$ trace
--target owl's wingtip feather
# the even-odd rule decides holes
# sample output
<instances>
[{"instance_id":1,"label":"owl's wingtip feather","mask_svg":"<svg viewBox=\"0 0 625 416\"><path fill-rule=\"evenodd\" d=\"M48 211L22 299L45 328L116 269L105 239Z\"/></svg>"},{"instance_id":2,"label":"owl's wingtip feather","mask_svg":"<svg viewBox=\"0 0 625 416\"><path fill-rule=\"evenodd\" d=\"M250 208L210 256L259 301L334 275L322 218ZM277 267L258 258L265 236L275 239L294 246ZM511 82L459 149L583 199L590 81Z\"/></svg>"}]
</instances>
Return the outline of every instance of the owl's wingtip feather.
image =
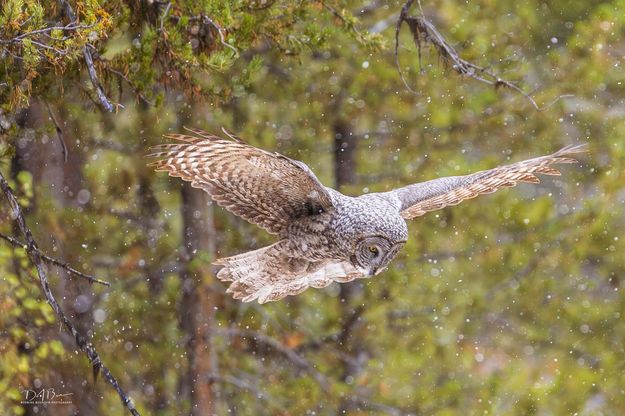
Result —
<instances>
[{"instance_id":1,"label":"owl's wingtip feather","mask_svg":"<svg viewBox=\"0 0 625 416\"><path fill-rule=\"evenodd\" d=\"M557 156L576 154L585 153L589 153L589 143L582 143L580 144L571 144L564 147L553 154L552 156L559 157ZM559 162L562 163L570 163L568 162ZM572 159L576 162L578 160Z\"/></svg>"}]
</instances>

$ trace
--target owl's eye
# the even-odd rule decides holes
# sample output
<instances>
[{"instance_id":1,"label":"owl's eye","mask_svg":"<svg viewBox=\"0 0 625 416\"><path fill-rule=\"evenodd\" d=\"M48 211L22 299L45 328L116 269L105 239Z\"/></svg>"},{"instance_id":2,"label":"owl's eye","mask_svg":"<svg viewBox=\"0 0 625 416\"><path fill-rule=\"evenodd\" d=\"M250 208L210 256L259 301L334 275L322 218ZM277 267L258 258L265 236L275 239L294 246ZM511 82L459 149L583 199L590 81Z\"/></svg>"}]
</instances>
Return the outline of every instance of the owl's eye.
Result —
<instances>
[{"instance_id":1,"label":"owl's eye","mask_svg":"<svg viewBox=\"0 0 625 416\"><path fill-rule=\"evenodd\" d=\"M374 254L375 255L377 255L379 252L378 248L375 246L369 246L368 248L370 252Z\"/></svg>"}]
</instances>

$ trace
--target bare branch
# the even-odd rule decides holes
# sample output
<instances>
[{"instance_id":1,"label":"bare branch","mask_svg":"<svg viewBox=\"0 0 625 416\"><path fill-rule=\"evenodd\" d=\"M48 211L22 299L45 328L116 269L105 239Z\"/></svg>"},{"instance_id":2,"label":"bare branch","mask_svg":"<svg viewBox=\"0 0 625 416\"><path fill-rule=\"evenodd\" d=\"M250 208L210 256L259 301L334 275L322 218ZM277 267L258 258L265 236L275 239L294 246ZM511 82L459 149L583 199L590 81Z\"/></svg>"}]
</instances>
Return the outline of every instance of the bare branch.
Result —
<instances>
[{"instance_id":1,"label":"bare branch","mask_svg":"<svg viewBox=\"0 0 625 416\"><path fill-rule=\"evenodd\" d=\"M171 1L169 1L163 13L160 18L160 31L162 32L164 29L164 24L165 20L169 14L172 5Z\"/></svg>"},{"instance_id":2,"label":"bare branch","mask_svg":"<svg viewBox=\"0 0 625 416\"><path fill-rule=\"evenodd\" d=\"M67 54L68 50L66 49L59 49L54 47L32 39L30 39L30 41L33 45L37 46L42 49L46 49L54 52L58 55L63 56ZM42 55L44 54L40 51L37 51Z\"/></svg>"},{"instance_id":3,"label":"bare branch","mask_svg":"<svg viewBox=\"0 0 625 416\"><path fill-rule=\"evenodd\" d=\"M419 66L421 67L421 50L422 44L427 43L433 46L443 61L459 74L492 86L496 89L502 87L510 89L523 96L538 111L544 111L561 99L572 95L561 95L548 104L542 107L538 105L531 95L512 82L502 78L486 67L482 67L465 60L459 56L458 52L451 46L433 24L425 17L419 1L420 16L410 16L409 11L415 0L408 0L402 8L397 22L395 34L395 48L394 52L396 65L401 79L406 88L413 93L417 94L408 84L402 72L398 57L399 41L399 34L402 26L405 22L409 28L418 51Z\"/></svg>"},{"instance_id":4,"label":"bare branch","mask_svg":"<svg viewBox=\"0 0 625 416\"><path fill-rule=\"evenodd\" d=\"M110 283L79 271L73 268L66 263L65 263L46 255L40 251L39 253L42 259L43 260L49 263L64 269L69 273L78 277L83 278L87 280L91 283L97 283L105 286L110 287ZM26 250L27 249L27 245L12 237L4 234L0 233L0 237L14 246L22 248Z\"/></svg>"},{"instance_id":5,"label":"bare branch","mask_svg":"<svg viewBox=\"0 0 625 416\"><path fill-rule=\"evenodd\" d=\"M95 90L101 105L106 112L114 112L115 108L108 99L100 83L95 69L92 54L87 43L83 48L83 54L91 82ZM65 10L65 14L71 22L77 22L76 16L71 6L67 0L58 0L61 7Z\"/></svg>"},{"instance_id":6,"label":"bare branch","mask_svg":"<svg viewBox=\"0 0 625 416\"><path fill-rule=\"evenodd\" d=\"M11 39L0 39L0 44L8 44L19 43L23 41L23 39L42 34L45 35L55 30L64 31L82 29L87 29L92 27L95 25L80 25L72 22L65 26L53 26L35 30L28 32L23 33ZM64 38L59 39L54 40L64 40Z\"/></svg>"},{"instance_id":7,"label":"bare branch","mask_svg":"<svg viewBox=\"0 0 625 416\"><path fill-rule=\"evenodd\" d=\"M398 52L399 44L399 35L402 25L406 20L410 8L414 0L408 0L403 6L398 19L395 32L395 43L394 54L396 66L401 79L405 87L412 93L416 94L416 92L410 87L403 74L399 61L399 56ZM421 62L421 50L418 46L419 62ZM418 41L417 43L419 46L420 44Z\"/></svg>"},{"instance_id":8,"label":"bare branch","mask_svg":"<svg viewBox=\"0 0 625 416\"><path fill-rule=\"evenodd\" d=\"M103 363L94 346L81 334L78 331L71 321L67 318L55 298L50 288L47 278L47 273L42 261L42 257L30 230L27 226L21 209L8 183L0 171L0 187L7 198L13 212L13 216L26 241L26 250L37 271L41 287L44 295L48 303L52 308L60 322L69 333L74 337L76 344L80 350L86 354L92 366L94 377L96 377L100 371L103 376L116 390L123 404L133 416L140 416L132 401L121 388L117 380Z\"/></svg>"},{"instance_id":9,"label":"bare branch","mask_svg":"<svg viewBox=\"0 0 625 416\"><path fill-rule=\"evenodd\" d=\"M106 111L110 112L114 112L114 108L106 96L101 85L100 85L94 65L93 58L89 49L88 45L85 45L83 52L89 76L94 87L99 100L102 106Z\"/></svg>"}]
</instances>

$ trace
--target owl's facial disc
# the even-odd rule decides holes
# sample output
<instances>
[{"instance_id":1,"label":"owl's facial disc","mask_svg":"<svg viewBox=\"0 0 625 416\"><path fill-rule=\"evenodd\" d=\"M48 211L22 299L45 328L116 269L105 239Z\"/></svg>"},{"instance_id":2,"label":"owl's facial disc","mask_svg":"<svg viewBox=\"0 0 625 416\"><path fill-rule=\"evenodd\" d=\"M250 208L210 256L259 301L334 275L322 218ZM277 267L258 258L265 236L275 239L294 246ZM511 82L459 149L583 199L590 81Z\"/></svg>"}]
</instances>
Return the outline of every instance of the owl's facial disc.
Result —
<instances>
[{"instance_id":1,"label":"owl's facial disc","mask_svg":"<svg viewBox=\"0 0 625 416\"><path fill-rule=\"evenodd\" d=\"M351 258L353 265L364 274L368 276L376 275L385 269L386 267L405 243L405 241L393 242L382 236L371 236L360 239L356 245L355 252Z\"/></svg>"}]
</instances>

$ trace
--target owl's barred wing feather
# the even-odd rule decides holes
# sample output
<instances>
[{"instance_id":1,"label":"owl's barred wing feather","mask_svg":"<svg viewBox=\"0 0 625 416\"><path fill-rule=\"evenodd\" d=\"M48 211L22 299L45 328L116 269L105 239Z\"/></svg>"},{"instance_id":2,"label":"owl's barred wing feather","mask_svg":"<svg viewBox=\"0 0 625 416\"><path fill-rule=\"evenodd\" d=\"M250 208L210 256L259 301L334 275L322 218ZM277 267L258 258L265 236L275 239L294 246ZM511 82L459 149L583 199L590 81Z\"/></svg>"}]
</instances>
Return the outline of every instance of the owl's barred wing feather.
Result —
<instances>
[{"instance_id":1,"label":"owl's barred wing feather","mask_svg":"<svg viewBox=\"0 0 625 416\"><path fill-rule=\"evenodd\" d=\"M557 152L550 155L535 158L464 176L445 177L407 186L390 192L390 196L398 198L401 204L400 213L403 218L410 219L423 215L428 212L441 209L447 206L456 205L465 200L470 199L482 194L492 193L503 187L512 187L522 182L529 183L539 183L540 181L536 174L553 175L560 175L560 172L550 165L566 163L574 163L578 160L568 157L574 154L586 152L585 145L572 145L563 148Z\"/></svg>"},{"instance_id":2,"label":"owl's barred wing feather","mask_svg":"<svg viewBox=\"0 0 625 416\"><path fill-rule=\"evenodd\" d=\"M159 171L167 171L170 176L179 177L191 183L193 187L202 189L209 193L214 201L234 214L275 234L283 233L291 221L306 215L312 215L332 210L333 206L327 190L305 164L278 154L265 151L246 144L231 134L227 135L233 140L227 140L196 129L188 129L195 135L175 134L164 136L179 142L159 145L153 148L154 152L147 156L161 159L149 164Z\"/></svg>"},{"instance_id":3,"label":"owl's barred wing feather","mask_svg":"<svg viewBox=\"0 0 625 416\"><path fill-rule=\"evenodd\" d=\"M261 304L272 301L276 301L290 295L297 295L310 287L317 288L323 288L334 282L345 283L365 276L350 263L345 261L311 262L306 260L289 257L285 252L283 240L266 247L230 257L220 259L213 263L224 267L217 273L217 278L225 282L232 282L227 290L235 298L247 303L256 300Z\"/></svg>"}]
</instances>

